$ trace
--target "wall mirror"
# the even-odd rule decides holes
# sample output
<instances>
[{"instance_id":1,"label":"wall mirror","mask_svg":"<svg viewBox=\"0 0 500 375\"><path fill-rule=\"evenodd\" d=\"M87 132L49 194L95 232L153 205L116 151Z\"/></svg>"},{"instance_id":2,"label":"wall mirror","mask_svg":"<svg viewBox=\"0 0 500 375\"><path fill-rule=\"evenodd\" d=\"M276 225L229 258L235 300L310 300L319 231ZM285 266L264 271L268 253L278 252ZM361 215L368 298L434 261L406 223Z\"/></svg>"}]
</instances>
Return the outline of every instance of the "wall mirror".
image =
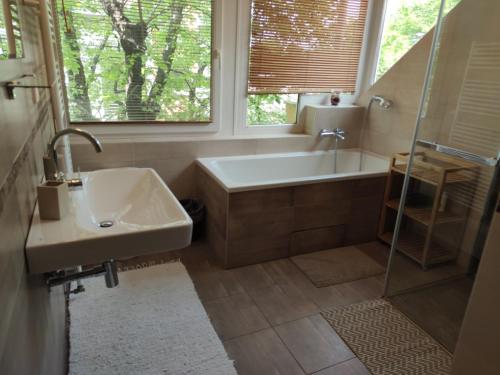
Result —
<instances>
[{"instance_id":1,"label":"wall mirror","mask_svg":"<svg viewBox=\"0 0 500 375\"><path fill-rule=\"evenodd\" d=\"M0 13L0 60L21 58L24 56L22 40L21 34L20 15L18 0L1 0Z\"/></svg>"}]
</instances>

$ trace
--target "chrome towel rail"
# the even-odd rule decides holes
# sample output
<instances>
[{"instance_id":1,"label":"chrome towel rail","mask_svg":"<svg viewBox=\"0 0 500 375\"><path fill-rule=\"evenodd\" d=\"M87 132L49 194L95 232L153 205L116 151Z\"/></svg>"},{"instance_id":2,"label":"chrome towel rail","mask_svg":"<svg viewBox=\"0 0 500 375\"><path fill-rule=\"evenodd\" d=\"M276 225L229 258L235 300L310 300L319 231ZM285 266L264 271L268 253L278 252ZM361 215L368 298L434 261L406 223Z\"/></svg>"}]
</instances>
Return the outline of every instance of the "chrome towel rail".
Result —
<instances>
[{"instance_id":1,"label":"chrome towel rail","mask_svg":"<svg viewBox=\"0 0 500 375\"><path fill-rule=\"evenodd\" d=\"M499 163L499 159L500 153L496 158L492 157L486 157L455 148L439 144L434 142L423 140L418 139L416 142L418 146L420 146L431 149L437 152L461 158L470 161L483 165L492 167L496 167Z\"/></svg>"}]
</instances>

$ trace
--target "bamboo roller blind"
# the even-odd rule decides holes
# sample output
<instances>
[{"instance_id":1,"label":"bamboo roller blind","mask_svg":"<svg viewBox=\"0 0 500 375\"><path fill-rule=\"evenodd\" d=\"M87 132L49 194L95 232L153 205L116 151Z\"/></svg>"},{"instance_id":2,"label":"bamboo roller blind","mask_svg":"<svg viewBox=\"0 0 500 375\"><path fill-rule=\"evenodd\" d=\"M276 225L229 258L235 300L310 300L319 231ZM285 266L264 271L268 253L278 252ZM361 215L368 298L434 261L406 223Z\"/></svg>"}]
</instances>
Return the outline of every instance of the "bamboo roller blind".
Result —
<instances>
[{"instance_id":1,"label":"bamboo roller blind","mask_svg":"<svg viewBox=\"0 0 500 375\"><path fill-rule=\"evenodd\" d=\"M357 74L362 45L368 5L369 0L252 0L252 13L249 67L248 92L252 94L277 93L299 93L328 92L333 89L346 93L355 91Z\"/></svg>"}]
</instances>

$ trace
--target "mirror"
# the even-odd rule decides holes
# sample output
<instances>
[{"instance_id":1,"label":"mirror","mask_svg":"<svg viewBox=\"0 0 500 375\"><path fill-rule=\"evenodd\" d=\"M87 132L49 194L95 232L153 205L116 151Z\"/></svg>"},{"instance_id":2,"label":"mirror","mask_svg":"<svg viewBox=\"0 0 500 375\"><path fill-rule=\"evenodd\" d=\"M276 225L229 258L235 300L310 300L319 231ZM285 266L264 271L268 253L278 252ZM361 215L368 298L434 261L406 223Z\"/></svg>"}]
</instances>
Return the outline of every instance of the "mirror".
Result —
<instances>
[{"instance_id":1,"label":"mirror","mask_svg":"<svg viewBox=\"0 0 500 375\"><path fill-rule=\"evenodd\" d=\"M16 0L0 0L2 3L0 9L0 60L20 58L24 56L21 33L20 16L18 1Z\"/></svg>"}]
</instances>

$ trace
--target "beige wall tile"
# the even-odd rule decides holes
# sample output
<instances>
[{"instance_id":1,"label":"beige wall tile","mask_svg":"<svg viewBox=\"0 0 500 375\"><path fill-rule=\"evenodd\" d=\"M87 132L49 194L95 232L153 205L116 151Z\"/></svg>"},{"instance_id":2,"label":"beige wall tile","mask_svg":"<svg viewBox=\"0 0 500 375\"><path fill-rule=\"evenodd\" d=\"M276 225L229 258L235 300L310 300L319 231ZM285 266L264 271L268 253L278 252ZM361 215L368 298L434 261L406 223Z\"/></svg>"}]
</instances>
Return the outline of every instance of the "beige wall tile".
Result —
<instances>
[{"instance_id":1,"label":"beige wall tile","mask_svg":"<svg viewBox=\"0 0 500 375\"><path fill-rule=\"evenodd\" d=\"M42 276L34 277L28 275L25 261L24 248L36 196L36 186L43 172L42 157L53 128L50 103L47 90L40 90L40 101L36 104L32 103L31 90L16 90L16 100L7 100L4 94L0 94L0 200L0 281L0 374L52 374L56 375L65 373L66 345L65 336L65 301L61 287L55 288L49 293ZM24 59L0 61L0 82L16 79L23 74L35 72L40 83L46 82L43 52L39 44L38 16L34 8L20 6L24 43L25 55Z\"/></svg>"},{"instance_id":2,"label":"beige wall tile","mask_svg":"<svg viewBox=\"0 0 500 375\"><path fill-rule=\"evenodd\" d=\"M75 168L80 163L95 163L93 164L116 162L132 162L135 160L134 151L135 151L133 143L129 141L125 141L118 143L107 143L101 142L103 150L101 153L97 153L92 145L87 143L71 143L71 149L72 157Z\"/></svg>"}]
</instances>

